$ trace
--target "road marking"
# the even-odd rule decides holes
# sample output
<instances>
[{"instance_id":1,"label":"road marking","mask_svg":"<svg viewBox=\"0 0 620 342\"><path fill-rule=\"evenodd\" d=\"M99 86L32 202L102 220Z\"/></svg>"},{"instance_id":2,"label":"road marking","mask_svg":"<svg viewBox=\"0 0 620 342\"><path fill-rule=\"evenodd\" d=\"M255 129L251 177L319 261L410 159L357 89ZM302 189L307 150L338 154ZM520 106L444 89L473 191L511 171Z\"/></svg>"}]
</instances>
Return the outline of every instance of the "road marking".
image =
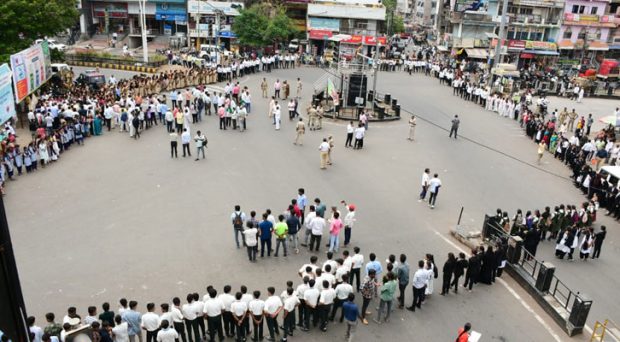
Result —
<instances>
[{"instance_id":1,"label":"road marking","mask_svg":"<svg viewBox=\"0 0 620 342\"><path fill-rule=\"evenodd\" d=\"M518 293L501 278L496 278L523 307L535 317L535 318L556 341L562 342L562 340L554 331L544 320L541 316L536 313L521 297ZM441 238L450 245L461 252L462 252L469 256L469 254L463 249L437 231L433 230L437 236ZM587 325L586 326L586 330L592 331Z\"/></svg>"}]
</instances>

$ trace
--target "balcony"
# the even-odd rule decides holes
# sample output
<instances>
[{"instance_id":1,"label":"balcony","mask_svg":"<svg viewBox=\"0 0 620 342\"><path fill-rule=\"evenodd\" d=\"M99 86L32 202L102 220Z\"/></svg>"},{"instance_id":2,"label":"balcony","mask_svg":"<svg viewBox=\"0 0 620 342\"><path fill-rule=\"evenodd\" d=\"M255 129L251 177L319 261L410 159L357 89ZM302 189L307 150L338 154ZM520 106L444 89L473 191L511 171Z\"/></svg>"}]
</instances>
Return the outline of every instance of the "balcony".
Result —
<instances>
[{"instance_id":1,"label":"balcony","mask_svg":"<svg viewBox=\"0 0 620 342\"><path fill-rule=\"evenodd\" d=\"M509 14L510 19L509 21L511 25L524 26L529 25L534 26L555 27L559 26L559 20L556 18L545 18L540 15L531 15L513 14Z\"/></svg>"},{"instance_id":2,"label":"balcony","mask_svg":"<svg viewBox=\"0 0 620 342\"><path fill-rule=\"evenodd\" d=\"M477 22L484 23L489 23L493 22L493 17L486 12L451 12L449 18L450 22L453 23L473 22L473 23Z\"/></svg>"}]
</instances>

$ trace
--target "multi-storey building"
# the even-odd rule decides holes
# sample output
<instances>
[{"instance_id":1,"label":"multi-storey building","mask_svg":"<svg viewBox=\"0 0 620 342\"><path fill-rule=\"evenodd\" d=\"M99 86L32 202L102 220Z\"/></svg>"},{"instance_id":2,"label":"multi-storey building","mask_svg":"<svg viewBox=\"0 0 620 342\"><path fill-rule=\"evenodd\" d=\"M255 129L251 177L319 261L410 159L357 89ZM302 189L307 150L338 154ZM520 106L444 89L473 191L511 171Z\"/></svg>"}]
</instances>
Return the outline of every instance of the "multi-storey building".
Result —
<instances>
[{"instance_id":1,"label":"multi-storey building","mask_svg":"<svg viewBox=\"0 0 620 342\"><path fill-rule=\"evenodd\" d=\"M487 59L489 56L489 46L497 26L498 0L493 0L476 5L459 1L452 0L446 12L444 21L445 25L442 29L441 47L458 49L456 50L465 53L468 58L477 59Z\"/></svg>"}]
</instances>

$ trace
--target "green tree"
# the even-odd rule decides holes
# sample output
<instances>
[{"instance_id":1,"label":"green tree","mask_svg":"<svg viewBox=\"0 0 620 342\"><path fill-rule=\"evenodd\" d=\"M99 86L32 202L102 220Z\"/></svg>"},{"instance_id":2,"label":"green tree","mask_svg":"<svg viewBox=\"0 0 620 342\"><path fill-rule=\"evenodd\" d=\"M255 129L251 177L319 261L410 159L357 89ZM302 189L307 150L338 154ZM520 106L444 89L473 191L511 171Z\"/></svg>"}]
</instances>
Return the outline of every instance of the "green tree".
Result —
<instances>
[{"instance_id":1,"label":"green tree","mask_svg":"<svg viewBox=\"0 0 620 342\"><path fill-rule=\"evenodd\" d=\"M393 18L392 23L392 33L401 33L405 31L405 28L404 21L403 17L399 15L395 15Z\"/></svg>"},{"instance_id":2,"label":"green tree","mask_svg":"<svg viewBox=\"0 0 620 342\"><path fill-rule=\"evenodd\" d=\"M233 30L242 44L257 47L263 46L266 42L265 35L269 22L268 17L264 14L259 5L254 5L249 8L241 10L239 15L235 20L233 26Z\"/></svg>"},{"instance_id":3,"label":"green tree","mask_svg":"<svg viewBox=\"0 0 620 342\"><path fill-rule=\"evenodd\" d=\"M274 15L270 18L268 26L266 32L266 37L268 41L280 42L287 41L290 37L294 36L297 31L292 21L286 14L283 8L279 7L276 10Z\"/></svg>"},{"instance_id":4,"label":"green tree","mask_svg":"<svg viewBox=\"0 0 620 342\"><path fill-rule=\"evenodd\" d=\"M46 36L51 37L66 29L75 25L79 14L75 5L75 0L0 0L0 62L4 62L8 61L10 55L20 51L32 45L35 40Z\"/></svg>"}]
</instances>

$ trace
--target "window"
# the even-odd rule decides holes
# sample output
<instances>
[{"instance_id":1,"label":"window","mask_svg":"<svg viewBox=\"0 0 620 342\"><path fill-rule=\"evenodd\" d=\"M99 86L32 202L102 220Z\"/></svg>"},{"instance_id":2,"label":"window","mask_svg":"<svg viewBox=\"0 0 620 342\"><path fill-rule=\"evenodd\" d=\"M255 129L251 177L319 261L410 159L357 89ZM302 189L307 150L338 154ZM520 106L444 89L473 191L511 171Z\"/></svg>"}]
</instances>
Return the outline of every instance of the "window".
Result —
<instances>
[{"instance_id":1,"label":"window","mask_svg":"<svg viewBox=\"0 0 620 342\"><path fill-rule=\"evenodd\" d=\"M575 5L573 5L572 8L571 13L578 14L583 14L585 11L585 6Z\"/></svg>"},{"instance_id":2,"label":"window","mask_svg":"<svg viewBox=\"0 0 620 342\"><path fill-rule=\"evenodd\" d=\"M592 7L590 11L590 14L594 15L598 14L597 13L598 8L596 7Z\"/></svg>"},{"instance_id":3,"label":"window","mask_svg":"<svg viewBox=\"0 0 620 342\"><path fill-rule=\"evenodd\" d=\"M364 19L358 19L356 20L355 21L355 28L358 29L364 30L367 29L368 23L368 21Z\"/></svg>"},{"instance_id":4,"label":"window","mask_svg":"<svg viewBox=\"0 0 620 342\"><path fill-rule=\"evenodd\" d=\"M585 6L580 6L579 9L579 14L584 14L585 12Z\"/></svg>"},{"instance_id":5,"label":"window","mask_svg":"<svg viewBox=\"0 0 620 342\"><path fill-rule=\"evenodd\" d=\"M563 39L571 39L572 35L572 31L570 27L565 30L563 35Z\"/></svg>"},{"instance_id":6,"label":"window","mask_svg":"<svg viewBox=\"0 0 620 342\"><path fill-rule=\"evenodd\" d=\"M532 14L532 8L520 8L519 10L519 14L523 14L528 15Z\"/></svg>"},{"instance_id":7,"label":"window","mask_svg":"<svg viewBox=\"0 0 620 342\"><path fill-rule=\"evenodd\" d=\"M578 35L578 39L585 40L586 38L586 30L585 28L581 28L581 30L580 30Z\"/></svg>"}]
</instances>

